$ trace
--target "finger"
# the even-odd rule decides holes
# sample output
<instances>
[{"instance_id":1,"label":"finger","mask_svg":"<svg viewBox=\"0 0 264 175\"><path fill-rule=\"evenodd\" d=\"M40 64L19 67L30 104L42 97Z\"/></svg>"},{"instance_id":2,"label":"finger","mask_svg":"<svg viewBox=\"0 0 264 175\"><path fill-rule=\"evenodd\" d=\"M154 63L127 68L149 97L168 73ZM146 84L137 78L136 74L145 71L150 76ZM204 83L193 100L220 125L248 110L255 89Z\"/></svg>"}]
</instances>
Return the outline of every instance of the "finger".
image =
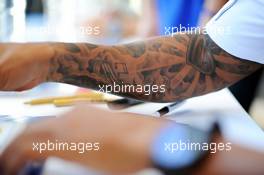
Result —
<instances>
[{"instance_id":1,"label":"finger","mask_svg":"<svg viewBox=\"0 0 264 175\"><path fill-rule=\"evenodd\" d=\"M19 174L19 172L23 171L27 172L32 171L30 172L35 171L40 168L35 166L31 167L31 165L36 165L35 162L44 162L46 156L39 157L41 155L37 153L33 151L32 152L32 148L30 144L22 144L21 145L22 141L27 142L26 138L24 136L23 139L19 139L9 146L2 156L0 160L0 164L1 166L0 171L1 175L15 175ZM24 174L29 174L27 173L26 173Z\"/></svg>"},{"instance_id":2,"label":"finger","mask_svg":"<svg viewBox=\"0 0 264 175\"><path fill-rule=\"evenodd\" d=\"M4 172L5 174L3 175L17 175L23 168L26 164L26 159L27 161L26 155L22 155L25 153L19 153L10 159L8 161L4 170L5 170Z\"/></svg>"},{"instance_id":3,"label":"finger","mask_svg":"<svg viewBox=\"0 0 264 175\"><path fill-rule=\"evenodd\" d=\"M0 157L0 174L3 175L17 175L17 173L25 164L28 160L36 158L38 156L32 150L32 145L29 137L26 136L29 134L25 134L23 133L14 140L11 143L4 151Z\"/></svg>"},{"instance_id":4,"label":"finger","mask_svg":"<svg viewBox=\"0 0 264 175\"><path fill-rule=\"evenodd\" d=\"M0 159L0 163L1 167L0 169L1 175L5 175L10 174L11 168L12 166L13 168L13 165L14 161L18 159L19 152L20 152L19 150L20 148L16 146L16 141L10 145L4 152L1 156Z\"/></svg>"}]
</instances>

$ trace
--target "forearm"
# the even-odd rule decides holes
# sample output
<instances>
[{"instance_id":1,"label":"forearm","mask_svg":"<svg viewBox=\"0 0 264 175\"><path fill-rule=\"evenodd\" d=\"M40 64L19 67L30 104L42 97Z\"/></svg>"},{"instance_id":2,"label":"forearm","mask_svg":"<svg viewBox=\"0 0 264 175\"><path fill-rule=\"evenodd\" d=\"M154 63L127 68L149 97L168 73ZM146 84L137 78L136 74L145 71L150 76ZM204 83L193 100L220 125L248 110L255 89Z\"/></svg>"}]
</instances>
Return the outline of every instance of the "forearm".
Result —
<instances>
[{"instance_id":1,"label":"forearm","mask_svg":"<svg viewBox=\"0 0 264 175\"><path fill-rule=\"evenodd\" d=\"M148 94L134 90L128 91L128 89L119 92L116 94L148 101L165 102L179 100L208 93L228 86L236 82L250 74L258 68L257 64L247 61L243 61L230 55L217 46L208 36L200 35L192 35L178 34L173 37L164 37L156 38L141 42L133 43L125 45L109 46L100 46L88 44L75 44L57 43L51 44L54 49L54 55L50 60L50 71L48 80L53 81L67 83L99 90L101 86L114 84L140 86L150 85L159 87L159 92L151 92ZM164 92L160 87L164 87Z\"/></svg>"},{"instance_id":2,"label":"forearm","mask_svg":"<svg viewBox=\"0 0 264 175\"><path fill-rule=\"evenodd\" d=\"M196 170L194 174L197 175L212 175L210 174L219 175L237 175L235 174L244 175L249 175L247 174L256 175L263 174L264 172L263 164L264 158L263 153L243 148L240 146L236 145L232 145L232 150L229 152L224 151L220 151L215 154L210 155L210 158L201 166ZM220 143L224 143L226 141L221 138L219 138L218 142Z\"/></svg>"}]
</instances>

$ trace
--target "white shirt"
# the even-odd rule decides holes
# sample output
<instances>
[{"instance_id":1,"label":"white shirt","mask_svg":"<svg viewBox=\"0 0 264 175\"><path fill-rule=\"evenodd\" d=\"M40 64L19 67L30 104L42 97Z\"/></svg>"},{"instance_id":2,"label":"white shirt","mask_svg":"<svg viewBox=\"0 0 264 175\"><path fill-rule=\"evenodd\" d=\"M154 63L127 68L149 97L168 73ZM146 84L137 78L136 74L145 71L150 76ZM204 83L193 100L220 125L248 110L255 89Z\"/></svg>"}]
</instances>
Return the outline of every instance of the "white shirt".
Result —
<instances>
[{"instance_id":1,"label":"white shirt","mask_svg":"<svg viewBox=\"0 0 264 175\"><path fill-rule=\"evenodd\" d=\"M212 19L206 26L206 30L208 34L215 43L224 50L230 54L240 58L264 64L264 0L230 0Z\"/></svg>"}]
</instances>

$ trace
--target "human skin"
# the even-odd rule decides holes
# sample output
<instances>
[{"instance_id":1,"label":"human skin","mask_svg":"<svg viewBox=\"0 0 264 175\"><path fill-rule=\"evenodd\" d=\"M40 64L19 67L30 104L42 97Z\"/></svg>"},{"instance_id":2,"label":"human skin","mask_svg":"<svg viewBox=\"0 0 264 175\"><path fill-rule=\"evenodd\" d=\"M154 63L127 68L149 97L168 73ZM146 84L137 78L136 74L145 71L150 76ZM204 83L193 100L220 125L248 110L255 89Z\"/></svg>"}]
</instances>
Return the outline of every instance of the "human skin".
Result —
<instances>
[{"instance_id":1,"label":"human skin","mask_svg":"<svg viewBox=\"0 0 264 175\"><path fill-rule=\"evenodd\" d=\"M8 147L0 158L0 171L1 175L16 175L24 166L28 162L32 160L39 161L43 161L49 156L54 156L79 163L85 166L115 174L132 172L151 166L150 162L149 147L146 145L150 145L153 138L158 130L169 122L168 121L151 119L148 117L125 113L116 113L100 110L91 106L81 105L72 111L61 117L43 121L29 125L23 133ZM43 151L41 154L37 151L33 151L33 143L47 143L48 140L52 142L85 143L98 142L100 149L97 151L87 151L83 154L80 154L76 151Z\"/></svg>"},{"instance_id":2,"label":"human skin","mask_svg":"<svg viewBox=\"0 0 264 175\"><path fill-rule=\"evenodd\" d=\"M200 15L200 22L199 20L200 26L204 27L211 18L229 1L227 0L206 0L204 4L203 10L202 11Z\"/></svg>"},{"instance_id":3,"label":"human skin","mask_svg":"<svg viewBox=\"0 0 264 175\"><path fill-rule=\"evenodd\" d=\"M115 113L98 109L88 105L81 105L69 113L57 118L45 120L30 125L14 140L0 157L0 171L1 175L16 175L29 162L44 162L50 156L55 156L60 158L78 163L85 166L111 174L118 175L130 174L153 166L151 162L151 153L150 149L154 139L161 129L172 123L165 119L157 118L151 118L140 115L125 113ZM210 154L196 169L189 169L190 174L199 175L238 175L256 175L263 174L264 170L263 165L264 157L262 153L246 149L232 143L232 151L218 151L214 154ZM90 151L80 154L76 151L50 151L46 150L40 154L37 150L33 151L33 143L47 143L48 140L54 143L57 142L77 143L98 142L100 149L97 151ZM219 135L214 135L213 143L225 143L227 141ZM176 127L181 124L173 123Z\"/></svg>"},{"instance_id":4,"label":"human skin","mask_svg":"<svg viewBox=\"0 0 264 175\"><path fill-rule=\"evenodd\" d=\"M121 45L109 46L102 46L85 43L54 43L0 44L0 90L22 90L31 88L40 83L49 81L66 83L98 90L100 86L117 84L134 85L150 85L165 86L165 92L152 92L148 95L144 95L144 92L136 92L116 93L119 95L146 101L159 102L171 102L201 95L221 89L233 84L257 70L261 65L253 62L240 59L233 56L224 51L213 42L208 35L192 34L177 34L172 37L159 37L139 42Z\"/></svg>"},{"instance_id":5,"label":"human skin","mask_svg":"<svg viewBox=\"0 0 264 175\"><path fill-rule=\"evenodd\" d=\"M148 84L165 85L166 92L162 93L152 93L148 96L138 92L124 93L118 93L118 95L135 98L146 101L161 102L170 102L201 95L224 88L242 79L262 66L259 64L237 58L227 53L216 45L207 35L191 34L177 34L172 37L160 37L124 45L102 46L85 43L29 43L25 44L7 43L0 44L0 90L10 91L15 90L26 90L44 82L61 82L94 89L98 89L100 85L107 85L117 83L146 85ZM15 175L28 160L42 160L49 156L57 156L68 160L72 160L82 164L114 173L121 173L134 172L151 166L150 154L146 151L150 148L153 138L167 121L134 116L133 114L115 113L104 112L90 107L85 106L57 119L44 121L29 126L7 149L0 158L1 174L8 175ZM212 161L205 163L204 168L195 172L215 172L221 172L221 168L229 172L221 173L226 174L234 172L242 174L251 169L256 170L256 175L264 171L258 162L263 162L263 155L252 151L247 151L239 147L234 147L236 151L226 154L220 153L214 155ZM56 138L69 141L90 141L99 140L102 144L106 144L105 151L85 157L79 156L70 152L50 152L46 154L38 154L32 151L32 144L35 140L44 141ZM253 163L238 169L230 164L219 163L226 158L230 161L230 156L240 163L234 165L244 165L249 155ZM132 137L133 141L125 139ZM121 162L124 166L117 166ZM114 153L116 159L112 159ZM72 132L66 134L67 130ZM124 145L119 147L116 145Z\"/></svg>"}]
</instances>

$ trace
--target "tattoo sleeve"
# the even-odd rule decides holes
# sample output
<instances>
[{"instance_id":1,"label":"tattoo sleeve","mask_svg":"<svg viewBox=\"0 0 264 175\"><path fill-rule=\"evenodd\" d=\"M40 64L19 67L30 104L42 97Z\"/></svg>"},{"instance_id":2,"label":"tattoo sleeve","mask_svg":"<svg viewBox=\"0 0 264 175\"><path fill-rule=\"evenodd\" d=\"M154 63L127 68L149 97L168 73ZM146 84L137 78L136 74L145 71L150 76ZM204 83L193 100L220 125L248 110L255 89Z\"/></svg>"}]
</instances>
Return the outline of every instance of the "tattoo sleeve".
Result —
<instances>
[{"instance_id":1,"label":"tattoo sleeve","mask_svg":"<svg viewBox=\"0 0 264 175\"><path fill-rule=\"evenodd\" d=\"M165 92L151 92L147 95L142 92L114 92L120 95L147 101L160 102L167 102L179 100L201 95L224 88L242 79L252 73L260 67L259 64L237 58L229 54L215 44L208 35L186 34L177 34L173 37L163 37L155 38L141 42L112 46L101 46L83 43L55 43L51 44L55 51L50 63L50 75L48 80L66 83L99 90L99 87L116 84L121 85L132 85L136 86L141 85L155 85L160 86L164 85Z\"/></svg>"}]
</instances>

